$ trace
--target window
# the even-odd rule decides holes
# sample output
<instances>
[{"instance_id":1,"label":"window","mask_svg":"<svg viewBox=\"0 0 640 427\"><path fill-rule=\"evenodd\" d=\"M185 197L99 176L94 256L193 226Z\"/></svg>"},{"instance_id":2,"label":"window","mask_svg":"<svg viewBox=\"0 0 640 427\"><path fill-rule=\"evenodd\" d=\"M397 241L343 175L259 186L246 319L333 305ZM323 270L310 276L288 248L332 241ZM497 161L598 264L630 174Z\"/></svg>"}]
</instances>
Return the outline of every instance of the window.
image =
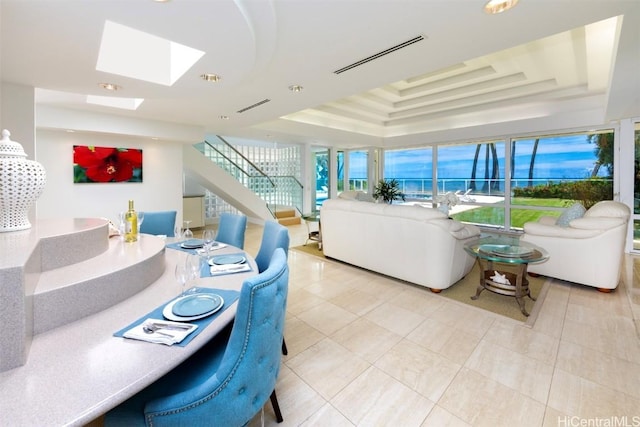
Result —
<instances>
[{"instance_id":1,"label":"window","mask_svg":"<svg viewBox=\"0 0 640 427\"><path fill-rule=\"evenodd\" d=\"M437 161L438 193L443 194L449 192L453 192L459 195L462 203L451 211L450 215L458 220L493 227L505 227L505 207L504 203L505 185L505 143L501 141L493 141L467 144L438 146Z\"/></svg>"},{"instance_id":2,"label":"window","mask_svg":"<svg viewBox=\"0 0 640 427\"><path fill-rule=\"evenodd\" d=\"M438 164L437 168L438 184L438 193L455 192L464 193L469 189L473 193L497 197L501 199L504 197L504 142L485 142L472 144L442 146L438 146Z\"/></svg>"},{"instance_id":3,"label":"window","mask_svg":"<svg viewBox=\"0 0 640 427\"><path fill-rule=\"evenodd\" d=\"M315 172L316 170L315 178L315 210L319 209L324 201L328 198L329 186L329 150L322 150L314 153L315 161Z\"/></svg>"},{"instance_id":4,"label":"window","mask_svg":"<svg viewBox=\"0 0 640 427\"><path fill-rule=\"evenodd\" d=\"M368 187L367 178L368 151L351 151L349 154L349 190L356 190L367 191Z\"/></svg>"},{"instance_id":5,"label":"window","mask_svg":"<svg viewBox=\"0 0 640 427\"><path fill-rule=\"evenodd\" d=\"M344 151L339 151L336 153L337 181L337 189L338 193L344 191Z\"/></svg>"},{"instance_id":6,"label":"window","mask_svg":"<svg viewBox=\"0 0 640 427\"><path fill-rule=\"evenodd\" d=\"M432 184L432 173L433 169L432 148L422 148L418 149L392 150L384 151L384 169L383 176L387 179L395 179L399 182L401 191L405 194L408 199L431 199L433 193Z\"/></svg>"},{"instance_id":7,"label":"window","mask_svg":"<svg viewBox=\"0 0 640 427\"><path fill-rule=\"evenodd\" d=\"M434 148L426 148L385 151L384 179L396 178L400 183L402 191L411 199L430 199L432 195L453 192L459 195L462 202L451 210L451 216L459 220L485 226L512 229L521 229L525 222L537 220L542 215L559 216L562 210L577 200L588 208L598 201L613 198L613 130L608 129L598 131L513 139L506 141L485 141L469 143L438 145ZM636 152L636 213L640 213L640 147ZM432 168L436 168L437 182L432 189ZM640 129L636 129L636 145L640 144ZM637 231L640 240L640 220Z\"/></svg>"},{"instance_id":8,"label":"window","mask_svg":"<svg viewBox=\"0 0 640 427\"><path fill-rule=\"evenodd\" d=\"M525 222L537 219L540 215L559 216L562 210L577 201L583 204L587 209L598 201L613 198L613 148L614 134L611 129L597 132L547 136L538 138L516 139L512 142L511 164L512 176L511 221L512 227L521 228ZM536 213L520 207L525 206L541 209Z\"/></svg>"}]
</instances>

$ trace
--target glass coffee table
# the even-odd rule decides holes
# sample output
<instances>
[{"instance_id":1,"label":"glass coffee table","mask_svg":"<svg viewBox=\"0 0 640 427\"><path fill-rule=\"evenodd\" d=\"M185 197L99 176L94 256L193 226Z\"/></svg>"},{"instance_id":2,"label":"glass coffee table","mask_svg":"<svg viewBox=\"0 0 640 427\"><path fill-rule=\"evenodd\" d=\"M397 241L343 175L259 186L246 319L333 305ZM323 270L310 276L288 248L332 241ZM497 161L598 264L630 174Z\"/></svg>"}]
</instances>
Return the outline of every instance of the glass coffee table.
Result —
<instances>
[{"instance_id":1,"label":"glass coffee table","mask_svg":"<svg viewBox=\"0 0 640 427\"><path fill-rule=\"evenodd\" d=\"M549 258L548 253L542 248L527 242L521 241L517 238L505 237L485 237L468 243L464 249L470 254L475 257L480 268L480 280L475 295L470 298L474 300L479 298L481 292L485 289L498 294L514 297L524 315L530 316L526 310L523 298L527 296L535 302L535 298L531 296L527 277L527 264L543 262Z\"/></svg>"}]
</instances>

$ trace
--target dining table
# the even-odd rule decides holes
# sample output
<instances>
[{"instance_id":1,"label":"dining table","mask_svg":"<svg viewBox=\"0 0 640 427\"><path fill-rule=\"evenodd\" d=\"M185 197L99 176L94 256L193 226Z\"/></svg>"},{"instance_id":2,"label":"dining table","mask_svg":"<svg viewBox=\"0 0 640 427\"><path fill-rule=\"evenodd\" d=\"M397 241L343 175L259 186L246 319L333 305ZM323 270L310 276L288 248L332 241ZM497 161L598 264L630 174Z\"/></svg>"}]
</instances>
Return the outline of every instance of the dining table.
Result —
<instances>
[{"instance_id":1,"label":"dining table","mask_svg":"<svg viewBox=\"0 0 640 427\"><path fill-rule=\"evenodd\" d=\"M235 319L237 300L224 306L204 328L185 345L166 345L115 336L116 332L180 296L182 290L174 275L175 265L184 263L189 251L171 248L179 239L166 238L164 270L158 279L140 291L118 303L80 319L33 336L24 365L0 373L0 426L81 426L91 422L160 378L184 361ZM259 273L254 258L243 250L232 246L226 246L213 251L212 255L244 254L251 270L193 279L186 286L239 292L245 279ZM145 238L160 238L152 235Z\"/></svg>"}]
</instances>

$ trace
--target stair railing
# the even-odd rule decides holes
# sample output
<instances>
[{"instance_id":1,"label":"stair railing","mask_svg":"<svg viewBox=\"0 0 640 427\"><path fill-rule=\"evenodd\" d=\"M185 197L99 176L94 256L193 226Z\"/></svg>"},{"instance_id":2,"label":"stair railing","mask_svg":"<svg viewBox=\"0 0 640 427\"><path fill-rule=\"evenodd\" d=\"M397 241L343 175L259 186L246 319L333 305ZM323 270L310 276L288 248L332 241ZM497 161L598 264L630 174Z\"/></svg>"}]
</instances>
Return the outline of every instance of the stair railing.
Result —
<instances>
[{"instance_id":1,"label":"stair railing","mask_svg":"<svg viewBox=\"0 0 640 427\"><path fill-rule=\"evenodd\" d=\"M194 146L204 155L265 201L267 209L271 212L274 218L279 208L285 206L293 206L302 215L303 184L293 176L269 176L222 137L217 136L220 142L204 141Z\"/></svg>"}]
</instances>

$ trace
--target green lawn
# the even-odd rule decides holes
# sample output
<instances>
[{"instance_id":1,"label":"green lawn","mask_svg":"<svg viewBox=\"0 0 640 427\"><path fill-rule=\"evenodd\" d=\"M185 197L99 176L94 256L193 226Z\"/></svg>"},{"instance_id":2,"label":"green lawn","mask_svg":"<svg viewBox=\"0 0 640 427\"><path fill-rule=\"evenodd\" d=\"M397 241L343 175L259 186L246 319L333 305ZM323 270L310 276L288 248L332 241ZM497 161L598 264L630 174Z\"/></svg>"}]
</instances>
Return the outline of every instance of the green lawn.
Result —
<instances>
[{"instance_id":1,"label":"green lawn","mask_svg":"<svg viewBox=\"0 0 640 427\"><path fill-rule=\"evenodd\" d=\"M515 198L512 200L511 219L511 226L515 228L522 228L525 222L535 221L542 216L559 216L559 212L551 210L534 210L518 209L518 206L558 207L563 208L571 204L573 201L562 199ZM479 207L452 215L454 219L461 221L479 224L487 224L499 226L504 226L504 207L502 203L497 203L496 207L486 206Z\"/></svg>"}]
</instances>

